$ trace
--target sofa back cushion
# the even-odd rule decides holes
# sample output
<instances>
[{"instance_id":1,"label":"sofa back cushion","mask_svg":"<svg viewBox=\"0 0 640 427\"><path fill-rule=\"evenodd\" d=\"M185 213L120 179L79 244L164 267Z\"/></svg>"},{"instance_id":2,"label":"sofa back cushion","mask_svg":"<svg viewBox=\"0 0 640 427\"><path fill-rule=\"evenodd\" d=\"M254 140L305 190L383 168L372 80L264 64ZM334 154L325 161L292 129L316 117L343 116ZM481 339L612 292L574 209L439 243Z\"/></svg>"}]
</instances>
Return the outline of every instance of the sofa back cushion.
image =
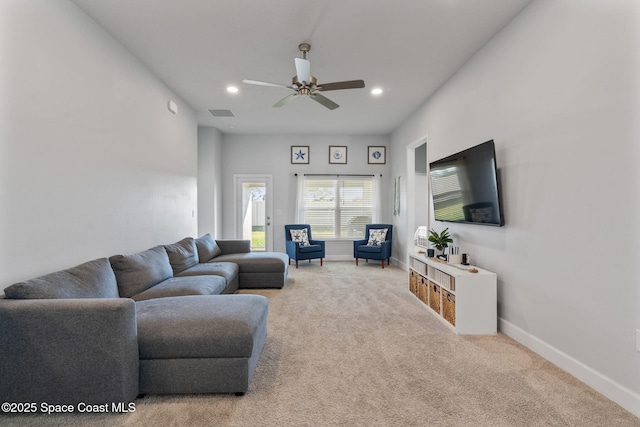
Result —
<instances>
[{"instance_id":1,"label":"sofa back cushion","mask_svg":"<svg viewBox=\"0 0 640 427\"><path fill-rule=\"evenodd\" d=\"M131 255L115 255L109 258L114 273L117 280L117 286L121 297L131 297L173 276L173 272L169 260L167 253L162 245Z\"/></svg>"},{"instance_id":2,"label":"sofa back cushion","mask_svg":"<svg viewBox=\"0 0 640 427\"><path fill-rule=\"evenodd\" d=\"M107 258L100 258L68 269L55 272L19 283L14 284L3 290L7 299L52 299L75 298L119 298L118 287L114 273Z\"/></svg>"},{"instance_id":3,"label":"sofa back cushion","mask_svg":"<svg viewBox=\"0 0 640 427\"><path fill-rule=\"evenodd\" d=\"M195 265L199 262L196 244L193 238L187 237L174 244L166 245L164 247L168 255L171 266L175 275Z\"/></svg>"},{"instance_id":4,"label":"sofa back cushion","mask_svg":"<svg viewBox=\"0 0 640 427\"><path fill-rule=\"evenodd\" d=\"M199 261L201 263L205 263L218 256L222 254L222 251L215 240L214 240L210 234L206 234L196 239L194 239L196 244Z\"/></svg>"}]
</instances>

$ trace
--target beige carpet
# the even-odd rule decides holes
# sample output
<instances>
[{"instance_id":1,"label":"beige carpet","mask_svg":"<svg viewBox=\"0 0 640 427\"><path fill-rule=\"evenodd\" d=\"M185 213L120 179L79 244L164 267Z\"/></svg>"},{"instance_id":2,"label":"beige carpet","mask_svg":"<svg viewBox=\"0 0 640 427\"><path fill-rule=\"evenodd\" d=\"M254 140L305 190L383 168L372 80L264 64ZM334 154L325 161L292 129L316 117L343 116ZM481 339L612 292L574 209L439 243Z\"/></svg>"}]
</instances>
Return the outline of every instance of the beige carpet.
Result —
<instances>
[{"instance_id":1,"label":"beige carpet","mask_svg":"<svg viewBox=\"0 0 640 427\"><path fill-rule=\"evenodd\" d=\"M164 426L168 425L205 426L559 426L640 426L640 420L582 383L502 334L494 336L457 336L409 292L406 272L392 266L381 269L379 263L328 262L322 267L315 263L302 263L297 271L293 265L285 289L254 291L270 299L269 335L250 388L245 396L219 395L149 396L136 400L136 411L130 414L0 417L0 424L9 426L20 425Z\"/></svg>"}]
</instances>

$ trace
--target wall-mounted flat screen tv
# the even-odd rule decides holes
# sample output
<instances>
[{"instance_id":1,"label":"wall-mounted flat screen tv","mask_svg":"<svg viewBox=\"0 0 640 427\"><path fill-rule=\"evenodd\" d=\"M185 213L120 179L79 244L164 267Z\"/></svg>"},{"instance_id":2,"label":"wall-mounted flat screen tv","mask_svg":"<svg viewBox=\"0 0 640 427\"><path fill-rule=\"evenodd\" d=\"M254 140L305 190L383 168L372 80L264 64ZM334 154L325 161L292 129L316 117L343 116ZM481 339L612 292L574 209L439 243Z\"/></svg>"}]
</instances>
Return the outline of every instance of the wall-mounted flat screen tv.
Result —
<instances>
[{"instance_id":1,"label":"wall-mounted flat screen tv","mask_svg":"<svg viewBox=\"0 0 640 427\"><path fill-rule=\"evenodd\" d=\"M435 220L442 221L500 226L504 225L504 219L502 209L495 156L495 148L493 139L479 145L430 163L430 178Z\"/></svg>"}]
</instances>

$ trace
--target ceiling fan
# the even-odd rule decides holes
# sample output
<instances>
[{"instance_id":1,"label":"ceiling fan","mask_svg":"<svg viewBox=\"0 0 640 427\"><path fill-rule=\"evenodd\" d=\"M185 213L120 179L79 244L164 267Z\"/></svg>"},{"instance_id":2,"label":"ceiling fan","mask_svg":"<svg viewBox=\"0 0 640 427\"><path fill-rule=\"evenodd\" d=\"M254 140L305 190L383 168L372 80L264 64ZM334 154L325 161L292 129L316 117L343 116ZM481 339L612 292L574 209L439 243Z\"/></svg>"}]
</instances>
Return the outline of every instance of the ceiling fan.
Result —
<instances>
[{"instance_id":1,"label":"ceiling fan","mask_svg":"<svg viewBox=\"0 0 640 427\"><path fill-rule=\"evenodd\" d=\"M315 76L310 75L310 61L306 60L306 55L310 50L311 46L307 43L303 43L299 45L299 49L303 54L303 58L295 58L296 75L292 79L292 83L289 85L252 80L244 79L242 83L274 87L280 87L292 89L294 93L290 94L273 105L275 107L280 107L295 99L301 95L307 95L312 99L329 109L334 110L340 106L318 92L324 92L334 90L364 88L365 84L363 80L355 80L318 84Z\"/></svg>"}]
</instances>

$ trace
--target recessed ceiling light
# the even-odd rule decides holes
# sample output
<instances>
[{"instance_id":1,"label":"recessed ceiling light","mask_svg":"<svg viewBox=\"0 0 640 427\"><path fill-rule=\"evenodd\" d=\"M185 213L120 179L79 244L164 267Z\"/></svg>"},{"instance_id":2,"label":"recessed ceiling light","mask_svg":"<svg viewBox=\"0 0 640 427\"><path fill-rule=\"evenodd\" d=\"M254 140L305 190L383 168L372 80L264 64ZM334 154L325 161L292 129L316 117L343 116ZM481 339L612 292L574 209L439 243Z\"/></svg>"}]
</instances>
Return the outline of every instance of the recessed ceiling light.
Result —
<instances>
[{"instance_id":1,"label":"recessed ceiling light","mask_svg":"<svg viewBox=\"0 0 640 427\"><path fill-rule=\"evenodd\" d=\"M236 93L240 90L237 87L233 86L228 86L227 89L228 92L232 93Z\"/></svg>"},{"instance_id":2,"label":"recessed ceiling light","mask_svg":"<svg viewBox=\"0 0 640 427\"><path fill-rule=\"evenodd\" d=\"M374 88L373 90L372 88L371 94L376 95L381 95L383 92L384 91L380 88Z\"/></svg>"}]
</instances>

